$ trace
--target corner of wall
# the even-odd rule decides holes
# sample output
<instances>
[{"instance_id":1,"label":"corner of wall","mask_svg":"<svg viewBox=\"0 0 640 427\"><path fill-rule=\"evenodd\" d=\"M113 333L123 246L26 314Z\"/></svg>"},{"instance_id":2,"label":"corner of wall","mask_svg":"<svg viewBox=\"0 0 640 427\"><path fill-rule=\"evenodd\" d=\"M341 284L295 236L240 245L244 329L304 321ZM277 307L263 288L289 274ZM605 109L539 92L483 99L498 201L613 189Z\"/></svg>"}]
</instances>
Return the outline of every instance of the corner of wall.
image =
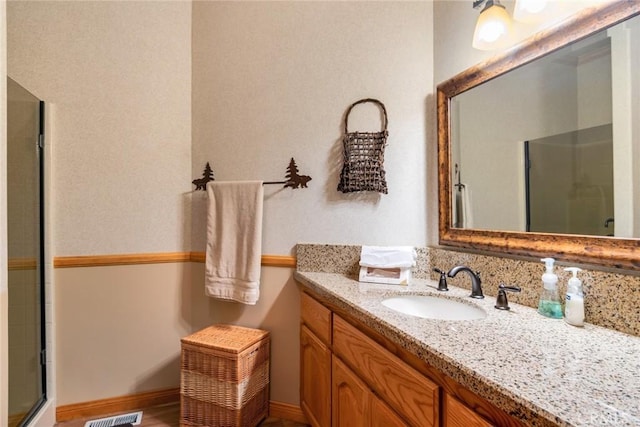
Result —
<instances>
[{"instance_id":1,"label":"corner of wall","mask_svg":"<svg viewBox=\"0 0 640 427\"><path fill-rule=\"evenodd\" d=\"M7 267L7 250L6 191L6 180L2 180L0 186L0 241L4 242L0 248L0 425L5 425L8 415L8 300ZM6 176L6 77L0 80L0 175ZM0 52L6 52L6 2L2 1L0 5ZM6 55L0 55L0 75L6 76L6 60Z\"/></svg>"}]
</instances>

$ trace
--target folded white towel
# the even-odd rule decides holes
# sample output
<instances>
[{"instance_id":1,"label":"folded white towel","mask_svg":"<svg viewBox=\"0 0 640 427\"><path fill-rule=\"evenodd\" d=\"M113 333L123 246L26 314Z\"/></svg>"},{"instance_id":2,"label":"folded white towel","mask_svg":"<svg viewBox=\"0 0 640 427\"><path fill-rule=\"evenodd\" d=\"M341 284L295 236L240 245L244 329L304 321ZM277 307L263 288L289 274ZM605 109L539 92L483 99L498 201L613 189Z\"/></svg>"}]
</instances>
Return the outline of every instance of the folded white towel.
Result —
<instances>
[{"instance_id":1,"label":"folded white towel","mask_svg":"<svg viewBox=\"0 0 640 427\"><path fill-rule=\"evenodd\" d=\"M366 267L389 268L406 268L415 266L417 257L415 249L409 246L389 246L385 247L377 246L362 246L361 251L360 266Z\"/></svg>"},{"instance_id":2,"label":"folded white towel","mask_svg":"<svg viewBox=\"0 0 640 427\"><path fill-rule=\"evenodd\" d=\"M208 201L205 279L205 293L209 296L222 299L232 300L247 304L255 305L259 297L259 288L261 261L263 189L262 181L224 182L214 181L207 184Z\"/></svg>"}]
</instances>

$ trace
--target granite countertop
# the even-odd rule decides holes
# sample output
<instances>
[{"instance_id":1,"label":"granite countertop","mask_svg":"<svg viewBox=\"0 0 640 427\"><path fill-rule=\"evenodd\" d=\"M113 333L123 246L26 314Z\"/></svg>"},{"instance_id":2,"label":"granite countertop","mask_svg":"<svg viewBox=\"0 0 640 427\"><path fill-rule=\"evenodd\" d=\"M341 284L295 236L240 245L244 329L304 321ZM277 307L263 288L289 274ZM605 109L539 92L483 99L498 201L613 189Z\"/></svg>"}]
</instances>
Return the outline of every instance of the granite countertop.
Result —
<instances>
[{"instance_id":1,"label":"granite countertop","mask_svg":"<svg viewBox=\"0 0 640 427\"><path fill-rule=\"evenodd\" d=\"M495 310L495 297L488 296L482 300L469 298L469 290L451 287L449 293L438 292L436 281L414 279L409 286L362 283L341 274L296 271L295 279L326 301L348 311L355 318L415 354L459 383L525 423L534 426L640 426L640 338L588 324L583 327L572 327L562 320L545 318L531 308L510 302L511 311ZM424 319L395 312L380 303L385 297L400 294L429 294L461 300L479 306L487 312L485 320L451 321Z\"/></svg>"}]
</instances>

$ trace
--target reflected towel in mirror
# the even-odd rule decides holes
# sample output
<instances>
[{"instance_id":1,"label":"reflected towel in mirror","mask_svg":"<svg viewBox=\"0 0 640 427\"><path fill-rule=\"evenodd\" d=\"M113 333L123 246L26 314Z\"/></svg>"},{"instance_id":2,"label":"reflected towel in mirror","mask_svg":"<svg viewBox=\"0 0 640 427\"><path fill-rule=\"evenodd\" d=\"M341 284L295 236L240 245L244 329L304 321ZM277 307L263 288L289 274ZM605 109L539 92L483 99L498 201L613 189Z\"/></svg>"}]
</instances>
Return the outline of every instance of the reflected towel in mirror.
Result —
<instances>
[{"instance_id":1,"label":"reflected towel in mirror","mask_svg":"<svg viewBox=\"0 0 640 427\"><path fill-rule=\"evenodd\" d=\"M454 228L473 228L472 212L470 198L471 200L470 191L467 185L459 186L455 193L455 203L454 205L455 215Z\"/></svg>"}]
</instances>

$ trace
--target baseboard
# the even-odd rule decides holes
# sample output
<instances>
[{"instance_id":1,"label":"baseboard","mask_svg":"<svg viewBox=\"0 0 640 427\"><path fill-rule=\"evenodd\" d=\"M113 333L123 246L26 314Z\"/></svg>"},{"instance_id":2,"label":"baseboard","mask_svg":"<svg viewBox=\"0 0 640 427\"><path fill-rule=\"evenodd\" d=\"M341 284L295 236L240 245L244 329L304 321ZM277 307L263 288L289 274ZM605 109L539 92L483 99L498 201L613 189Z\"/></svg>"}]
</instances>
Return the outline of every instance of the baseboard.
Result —
<instances>
[{"instance_id":1,"label":"baseboard","mask_svg":"<svg viewBox=\"0 0 640 427\"><path fill-rule=\"evenodd\" d=\"M294 405L286 403L274 401L270 401L269 416L272 417L280 418L304 424L308 424L306 417L299 406Z\"/></svg>"},{"instance_id":2,"label":"baseboard","mask_svg":"<svg viewBox=\"0 0 640 427\"><path fill-rule=\"evenodd\" d=\"M180 401L180 388L173 388L117 397L60 406L56 408L56 421L59 422L82 418L98 416L103 416L114 413L133 410L138 410L163 404L176 403ZM269 416L279 418L305 424L309 422L299 406L281 402L273 401L269 401Z\"/></svg>"},{"instance_id":3,"label":"baseboard","mask_svg":"<svg viewBox=\"0 0 640 427\"><path fill-rule=\"evenodd\" d=\"M59 406L56 409L56 418L57 422L102 415L132 410L136 410L164 404L179 402L180 398L180 388L172 388L117 397Z\"/></svg>"}]
</instances>

